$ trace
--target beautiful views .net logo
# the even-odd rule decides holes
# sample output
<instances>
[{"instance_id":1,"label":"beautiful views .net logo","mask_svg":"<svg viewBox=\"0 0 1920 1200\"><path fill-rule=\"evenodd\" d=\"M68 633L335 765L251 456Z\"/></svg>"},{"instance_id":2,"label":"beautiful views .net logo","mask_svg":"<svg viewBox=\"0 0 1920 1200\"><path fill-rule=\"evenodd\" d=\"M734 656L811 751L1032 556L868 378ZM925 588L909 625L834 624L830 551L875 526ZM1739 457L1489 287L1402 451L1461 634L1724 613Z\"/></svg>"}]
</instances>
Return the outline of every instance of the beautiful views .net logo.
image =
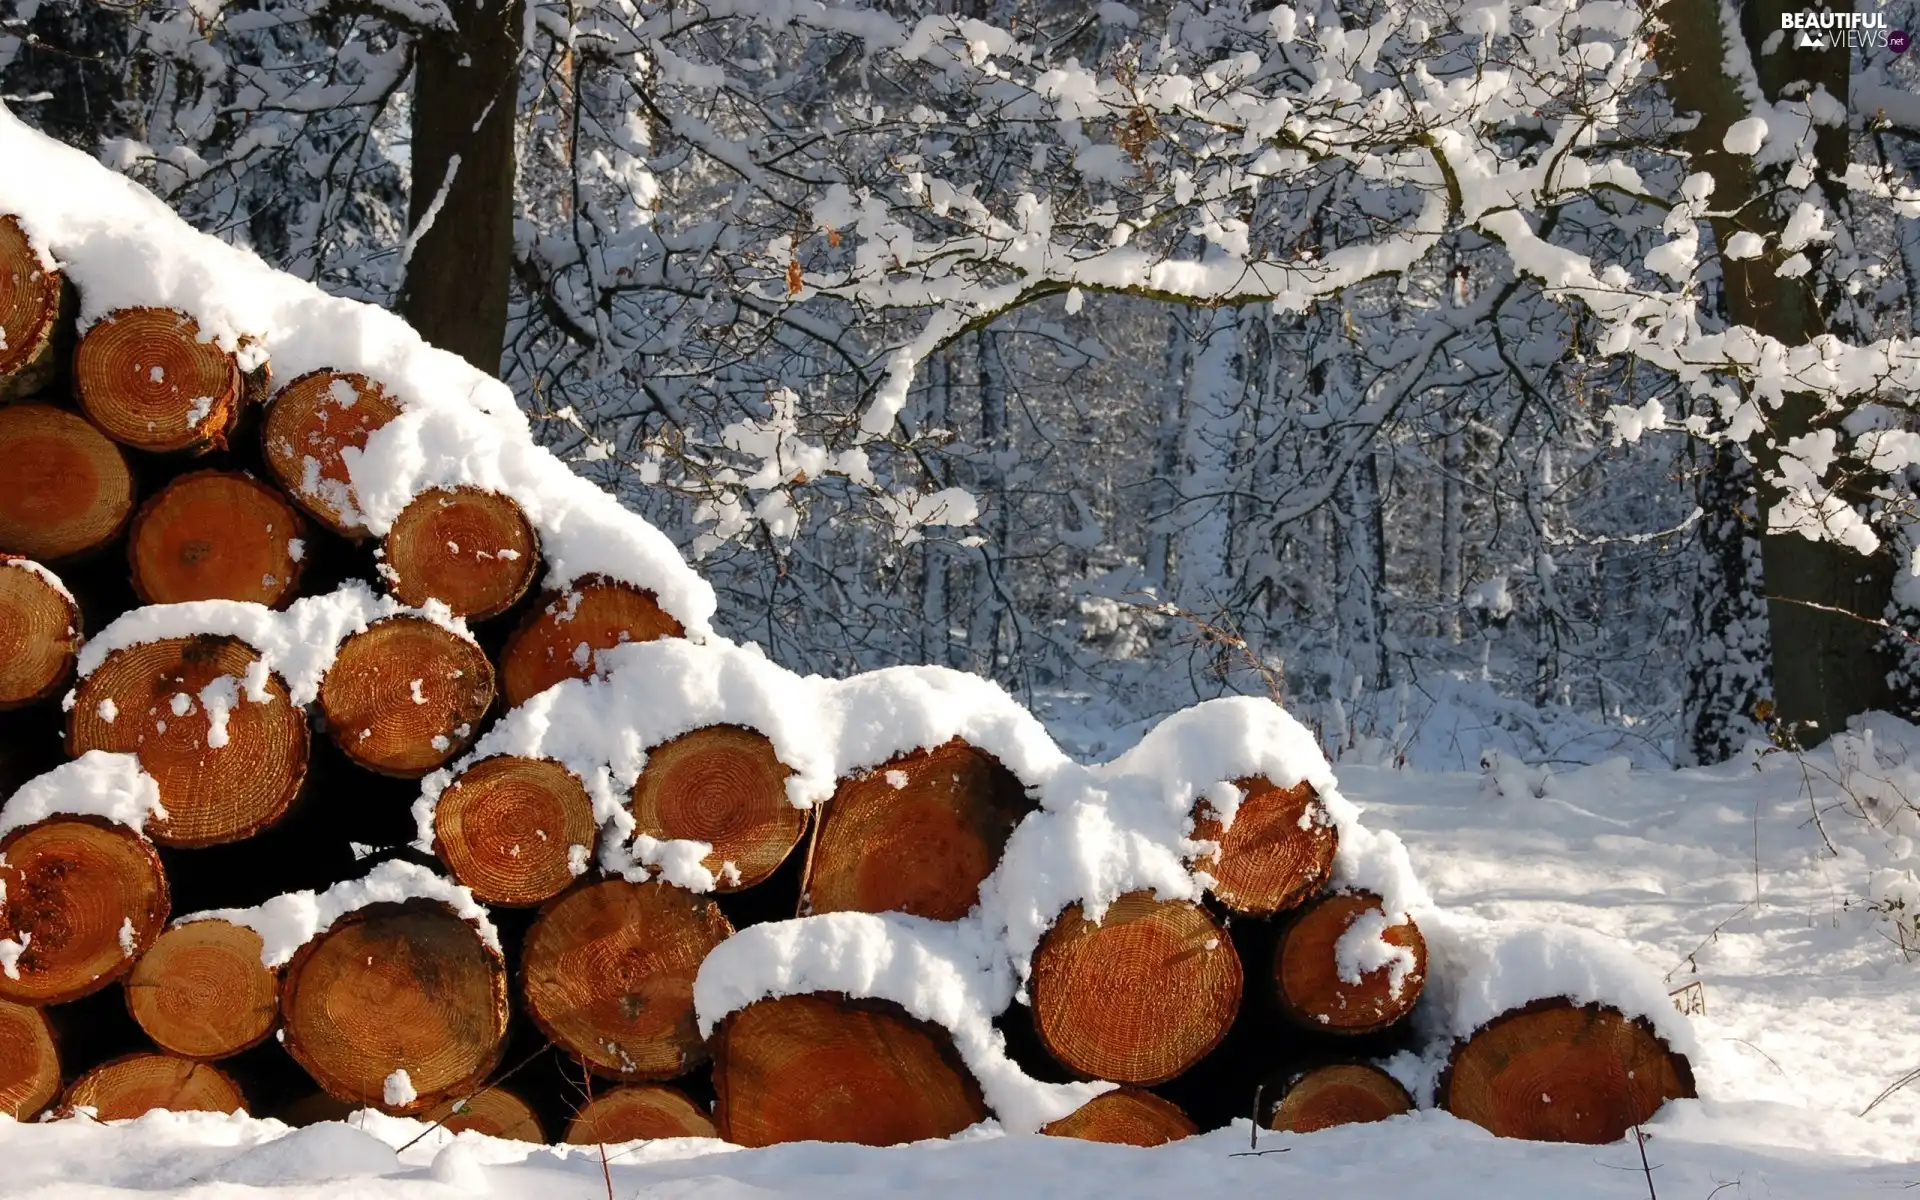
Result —
<instances>
[{"instance_id":1,"label":"beautiful views .net logo","mask_svg":"<svg viewBox=\"0 0 1920 1200\"><path fill-rule=\"evenodd\" d=\"M1818 11L1784 12L1781 17L1781 29L1793 33L1793 47L1798 50L1822 50L1839 48L1871 50L1884 48L1896 54L1904 53L1912 42L1907 31L1888 29L1886 14Z\"/></svg>"}]
</instances>

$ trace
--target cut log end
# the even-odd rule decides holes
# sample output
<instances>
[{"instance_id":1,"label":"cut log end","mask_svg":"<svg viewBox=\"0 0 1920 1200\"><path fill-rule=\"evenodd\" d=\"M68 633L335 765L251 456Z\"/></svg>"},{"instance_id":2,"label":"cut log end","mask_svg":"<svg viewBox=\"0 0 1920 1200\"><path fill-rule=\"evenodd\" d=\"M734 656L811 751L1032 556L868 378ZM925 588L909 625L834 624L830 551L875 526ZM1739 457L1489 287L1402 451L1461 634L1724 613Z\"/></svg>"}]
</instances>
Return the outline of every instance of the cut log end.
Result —
<instances>
[{"instance_id":1,"label":"cut log end","mask_svg":"<svg viewBox=\"0 0 1920 1200\"><path fill-rule=\"evenodd\" d=\"M26 560L0 553L0 710L16 708L46 699L58 691L71 675L82 637L80 614L71 597Z\"/></svg>"},{"instance_id":2,"label":"cut log end","mask_svg":"<svg viewBox=\"0 0 1920 1200\"><path fill-rule=\"evenodd\" d=\"M995 867L1012 829L1033 806L1017 779L992 757L958 740L902 756L860 776L843 780L821 813L806 884L808 911L904 912L936 920L958 920L977 903L980 884Z\"/></svg>"},{"instance_id":3,"label":"cut log end","mask_svg":"<svg viewBox=\"0 0 1920 1200\"><path fill-rule=\"evenodd\" d=\"M716 876L716 891L729 892L753 886L768 878L792 852L806 829L807 813L789 803L786 782L791 770L778 760L772 743L760 733L737 726L717 726L696 730L653 748L631 795L636 832L661 839L691 839L713 846L703 864Z\"/></svg>"},{"instance_id":4,"label":"cut log end","mask_svg":"<svg viewBox=\"0 0 1920 1200\"><path fill-rule=\"evenodd\" d=\"M559 762L502 754L484 759L466 770L440 794L434 809L434 852L458 880L485 903L517 908L541 904L562 892L576 878L575 867L591 861L599 837L591 800L581 782Z\"/></svg>"},{"instance_id":5,"label":"cut log end","mask_svg":"<svg viewBox=\"0 0 1920 1200\"><path fill-rule=\"evenodd\" d=\"M44 561L64 560L97 549L116 537L132 511L134 488L123 450L82 417L44 404L19 404L0 408L0 462L7 464L0 476L0 550Z\"/></svg>"},{"instance_id":6,"label":"cut log end","mask_svg":"<svg viewBox=\"0 0 1920 1200\"><path fill-rule=\"evenodd\" d=\"M528 590L539 562L536 534L519 505L507 496L474 488L431 489L412 500L394 521L384 544L383 572L395 597L416 608L433 599L443 602L455 615L481 621L504 612Z\"/></svg>"},{"instance_id":7,"label":"cut log end","mask_svg":"<svg viewBox=\"0 0 1920 1200\"><path fill-rule=\"evenodd\" d=\"M92 1110L96 1120L105 1121L133 1119L153 1111L233 1113L247 1111L245 1097L230 1076L207 1063L160 1054L138 1053L110 1061L84 1074L70 1086L60 1104L59 1115L72 1116L83 1108Z\"/></svg>"},{"instance_id":8,"label":"cut log end","mask_svg":"<svg viewBox=\"0 0 1920 1200\"><path fill-rule=\"evenodd\" d=\"M398 404L383 388L363 375L320 370L301 376L284 387L267 410L263 431L264 454L270 472L295 500L324 527L350 538L366 534L345 461L345 452L363 450L371 433L393 420L401 412Z\"/></svg>"},{"instance_id":9,"label":"cut log end","mask_svg":"<svg viewBox=\"0 0 1920 1200\"><path fill-rule=\"evenodd\" d=\"M372 770L404 778L416 778L448 762L471 745L494 698L494 672L480 647L449 629L419 616L399 615L375 622L345 639L319 688L319 705L334 739L349 759Z\"/></svg>"},{"instance_id":10,"label":"cut log end","mask_svg":"<svg viewBox=\"0 0 1920 1200\"><path fill-rule=\"evenodd\" d=\"M1696 1096L1690 1064L1663 1041L1644 1020L1630 1019L1612 1007L1556 999L1539 1002L1505 1013L1456 1046L1438 1090L1439 1106L1502 1137L1587 1144L1611 1144L1652 1117L1667 1100Z\"/></svg>"},{"instance_id":11,"label":"cut log end","mask_svg":"<svg viewBox=\"0 0 1920 1200\"><path fill-rule=\"evenodd\" d=\"M517 1094L500 1087L487 1087L467 1098L445 1101L426 1112L421 1119L429 1123L439 1123L450 1132L457 1133L469 1131L496 1138L542 1144L546 1139L537 1115L531 1106Z\"/></svg>"},{"instance_id":12,"label":"cut log end","mask_svg":"<svg viewBox=\"0 0 1920 1200\"><path fill-rule=\"evenodd\" d=\"M1411 1111L1414 1103L1404 1087L1385 1071L1367 1064L1331 1064L1296 1075L1272 1109L1267 1125L1271 1129L1303 1134L1341 1125L1377 1122Z\"/></svg>"},{"instance_id":13,"label":"cut log end","mask_svg":"<svg viewBox=\"0 0 1920 1200\"><path fill-rule=\"evenodd\" d=\"M0 1114L23 1122L31 1119L52 1103L59 1093L62 1075L58 1052L49 1021L40 1009L0 999Z\"/></svg>"},{"instance_id":14,"label":"cut log end","mask_svg":"<svg viewBox=\"0 0 1920 1200\"><path fill-rule=\"evenodd\" d=\"M1338 843L1337 829L1328 819L1311 784L1303 782L1291 788L1281 789L1262 777L1235 781L1243 796L1231 826L1224 830L1211 805L1203 799L1196 805L1194 840L1218 842L1219 851L1205 856L1195 865L1214 879L1210 891L1225 907L1244 915L1269 916L1295 908L1321 890L1330 879Z\"/></svg>"},{"instance_id":15,"label":"cut log end","mask_svg":"<svg viewBox=\"0 0 1920 1200\"><path fill-rule=\"evenodd\" d=\"M672 1138L717 1138L719 1134L712 1119L679 1090L661 1085L637 1085L614 1088L593 1098L570 1120L564 1142L577 1145L604 1145Z\"/></svg>"},{"instance_id":16,"label":"cut log end","mask_svg":"<svg viewBox=\"0 0 1920 1200\"><path fill-rule=\"evenodd\" d=\"M1193 1136L1199 1128L1180 1107L1150 1092L1124 1087L1099 1095L1070 1114L1043 1127L1041 1134L1105 1143L1151 1147Z\"/></svg>"},{"instance_id":17,"label":"cut log end","mask_svg":"<svg viewBox=\"0 0 1920 1200\"><path fill-rule=\"evenodd\" d=\"M508 1012L505 969L501 958L468 923L436 903L379 904L350 913L301 949L286 969L280 990L285 1048L322 1088L335 1097L401 1115L416 1115L449 1098L473 1093L497 1064L504 1044ZM403 1103L388 1103L388 1081L396 1071L406 1071L415 1098Z\"/></svg>"},{"instance_id":18,"label":"cut log end","mask_svg":"<svg viewBox=\"0 0 1920 1200\"><path fill-rule=\"evenodd\" d=\"M1388 925L1379 896L1364 892L1325 894L1302 908L1278 938L1274 970L1281 1009L1306 1029L1341 1035L1361 1035L1385 1029L1410 1014L1421 992L1427 968L1427 945L1411 917Z\"/></svg>"},{"instance_id":19,"label":"cut log end","mask_svg":"<svg viewBox=\"0 0 1920 1200\"><path fill-rule=\"evenodd\" d=\"M55 370L55 339L60 317L62 280L60 273L44 266L15 217L0 215L0 402L30 394L46 384Z\"/></svg>"},{"instance_id":20,"label":"cut log end","mask_svg":"<svg viewBox=\"0 0 1920 1200\"><path fill-rule=\"evenodd\" d=\"M166 930L137 962L125 985L128 1007L135 1020L160 1048L185 1058L218 1059L234 1055L261 1042L270 1034L278 1019L278 978L262 961L263 939L255 930L221 920L197 920Z\"/></svg>"},{"instance_id":21,"label":"cut log end","mask_svg":"<svg viewBox=\"0 0 1920 1200\"><path fill-rule=\"evenodd\" d=\"M809 1140L889 1145L950 1136L986 1118L986 1109L977 1084L964 1068L945 1029L911 1017L891 1002L851 1000L830 994L806 994L759 1001L729 1016L714 1033L714 1081L717 1097L716 1122L725 1140L750 1147Z\"/></svg>"},{"instance_id":22,"label":"cut log end","mask_svg":"<svg viewBox=\"0 0 1920 1200\"><path fill-rule=\"evenodd\" d=\"M1067 909L1041 942L1034 956L1030 995L1036 1028L1043 1045L1062 1064L1083 1076L1145 1086L1167 1081L1200 1060L1222 1040L1238 1011L1244 979L1238 956L1225 931L1201 907L1183 901L1159 901L1148 891L1125 893L1109 905L1100 924L1087 920L1078 904Z\"/></svg>"},{"instance_id":23,"label":"cut log end","mask_svg":"<svg viewBox=\"0 0 1920 1200\"><path fill-rule=\"evenodd\" d=\"M300 518L278 492L241 472L205 471L177 477L146 502L134 519L128 550L132 584L143 602L165 604L214 599L245 601L278 608L295 596L305 554Z\"/></svg>"},{"instance_id":24,"label":"cut log end","mask_svg":"<svg viewBox=\"0 0 1920 1200\"><path fill-rule=\"evenodd\" d=\"M282 817L294 798L308 769L309 735L305 714L291 703L284 682L261 668L259 655L234 637L203 635L154 641L114 651L77 687L68 730L68 750L74 757L94 749L136 754L142 767L156 779L167 816L150 822L147 833L162 844L184 847L210 846L249 837Z\"/></svg>"},{"instance_id":25,"label":"cut log end","mask_svg":"<svg viewBox=\"0 0 1920 1200\"><path fill-rule=\"evenodd\" d=\"M653 593L622 582L587 576L562 593L547 596L514 633L502 654L502 690L509 706L514 706L565 679L590 677L596 670L598 653L619 645L682 635L681 624L659 607Z\"/></svg>"},{"instance_id":26,"label":"cut log end","mask_svg":"<svg viewBox=\"0 0 1920 1200\"><path fill-rule=\"evenodd\" d=\"M0 840L0 979L0 999L35 1005L62 1003L89 995L125 976L162 931L170 911L169 891L158 854L146 838L124 826L92 817L53 817L15 830Z\"/></svg>"},{"instance_id":27,"label":"cut log end","mask_svg":"<svg viewBox=\"0 0 1920 1200\"><path fill-rule=\"evenodd\" d=\"M224 445L242 399L243 381L234 357L210 340L203 340L197 322L184 314L160 307L116 310L89 328L81 339L75 359L75 387L84 412L106 435L128 446L152 452L201 451Z\"/></svg>"},{"instance_id":28,"label":"cut log end","mask_svg":"<svg viewBox=\"0 0 1920 1200\"><path fill-rule=\"evenodd\" d=\"M527 934L521 969L527 1015L558 1045L595 1073L630 1081L663 1080L683 1074L706 1060L707 1049L699 1034L693 1004L693 981L705 956L733 930L712 900L662 882L636 884L616 879L588 883L562 895L543 911Z\"/></svg>"}]
</instances>

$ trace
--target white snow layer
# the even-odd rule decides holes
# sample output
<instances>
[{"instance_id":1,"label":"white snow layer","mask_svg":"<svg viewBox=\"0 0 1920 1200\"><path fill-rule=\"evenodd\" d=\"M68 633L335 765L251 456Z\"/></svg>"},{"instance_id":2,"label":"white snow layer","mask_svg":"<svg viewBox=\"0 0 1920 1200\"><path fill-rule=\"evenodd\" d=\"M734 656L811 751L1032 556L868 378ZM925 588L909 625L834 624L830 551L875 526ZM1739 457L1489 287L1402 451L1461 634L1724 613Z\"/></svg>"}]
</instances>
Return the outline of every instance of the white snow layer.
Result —
<instances>
[{"instance_id":1,"label":"white snow layer","mask_svg":"<svg viewBox=\"0 0 1920 1200\"><path fill-rule=\"evenodd\" d=\"M94 750L60 765L22 785L0 809L0 839L16 829L57 815L98 817L142 831L150 817L165 817L157 782L141 768L135 755Z\"/></svg>"}]
</instances>

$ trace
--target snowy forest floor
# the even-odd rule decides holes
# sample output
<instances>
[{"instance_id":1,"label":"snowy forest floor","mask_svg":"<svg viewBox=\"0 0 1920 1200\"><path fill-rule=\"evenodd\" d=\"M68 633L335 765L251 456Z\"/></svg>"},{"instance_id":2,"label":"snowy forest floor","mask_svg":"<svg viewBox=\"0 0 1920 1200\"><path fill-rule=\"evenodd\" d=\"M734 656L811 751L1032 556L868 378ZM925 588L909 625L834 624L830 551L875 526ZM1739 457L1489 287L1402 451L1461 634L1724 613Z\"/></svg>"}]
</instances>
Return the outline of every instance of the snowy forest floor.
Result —
<instances>
[{"instance_id":1,"label":"snowy forest floor","mask_svg":"<svg viewBox=\"0 0 1920 1200\"><path fill-rule=\"evenodd\" d=\"M1886 1087L1920 1065L1920 969L1889 939L1893 926L1862 903L1911 866L1912 842L1863 820L1854 796L1920 796L1920 729L1884 721L1870 750L1860 741L1806 755L1771 754L1705 770L1633 771L1623 759L1549 772L1505 760L1475 774L1341 767L1340 782L1374 826L1400 832L1438 902L1484 915L1583 925L1620 939L1679 988L1698 982L1701 1101L1672 1104L1647 1131L1658 1200L1875 1197L1920 1186L1920 1083L1859 1116ZM809 1144L746 1152L692 1140L609 1149L605 1176L599 1149L535 1147L434 1133L395 1157L422 1126L369 1114L291 1134L274 1121L158 1114L116 1128L76 1121L41 1126L0 1122L0 1197L286 1197L292 1200L498 1196L514 1200L655 1196L1179 1196L1199 1186L1220 1197L1338 1195L1344 1200L1469 1197L1485 1200L1648 1196L1633 1143L1591 1148L1502 1141L1431 1110L1380 1125L1260 1140L1264 1155L1247 1157L1247 1123L1155 1151L983 1133L948 1142L885 1150Z\"/></svg>"}]
</instances>

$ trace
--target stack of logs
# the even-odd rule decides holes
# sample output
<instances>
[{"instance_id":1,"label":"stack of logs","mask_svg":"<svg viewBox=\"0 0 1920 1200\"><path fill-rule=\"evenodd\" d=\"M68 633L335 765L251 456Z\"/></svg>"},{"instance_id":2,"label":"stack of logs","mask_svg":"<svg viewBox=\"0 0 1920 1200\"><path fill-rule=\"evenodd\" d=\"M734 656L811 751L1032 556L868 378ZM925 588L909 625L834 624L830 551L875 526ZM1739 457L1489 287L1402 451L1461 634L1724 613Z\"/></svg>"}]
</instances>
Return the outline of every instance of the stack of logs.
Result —
<instances>
[{"instance_id":1,"label":"stack of logs","mask_svg":"<svg viewBox=\"0 0 1920 1200\"><path fill-rule=\"evenodd\" d=\"M219 919L169 924L171 915L244 905L361 876L380 859L411 858L413 781L461 757L494 716L561 680L588 675L598 650L682 632L648 592L616 579L584 578L561 594L539 594L540 539L512 497L462 487L425 492L375 541L361 527L343 457L399 412L376 380L320 370L275 387L171 310L122 309L76 333L72 288L41 266L15 222L0 217L0 544L0 798L65 759L98 750L132 753L158 783L164 810L142 833L97 819L51 816L0 837L0 1113L132 1116L153 1108L251 1111L306 1123L368 1106L513 1138L599 1142L695 1134L754 1146L806 1138L891 1143L953 1134L991 1115L946 1032L889 1003L822 993L764 1000L736 1012L703 1040L693 1017L692 983L705 954L743 925L813 913L898 911L948 921L964 917L1032 799L1000 762L961 741L913 752L846 780L812 814L787 803L785 767L766 738L740 726L706 727L651 749L630 801L640 833L711 843L714 895L592 873L597 825L582 783L556 762L501 755L469 765L439 799L432 860L493 910L498 947L449 907L421 900L359 907L273 967L255 930ZM1415 1045L1408 1021L1426 973L1425 944L1413 923L1384 924L1377 896L1327 890L1337 839L1312 789L1245 779L1240 814L1226 831L1197 800L1195 837L1219 841L1205 904L1123 895L1096 923L1069 907L1036 951L1028 996L999 1021L1011 1054L1032 1076L1120 1083L1046 1133L1154 1145L1255 1112L1267 1126L1301 1132L1406 1112L1412 1099L1375 1061ZM1687 1065L1638 1020L1553 1000L1507 1014L1455 1048L1437 1102L1504 1135L1609 1141L1691 1086ZM84 635L136 607L228 598L278 608L359 579L416 608L435 600L471 625L472 641L425 615L394 614L345 639L306 712L254 648L231 636L168 637L114 649L85 679L72 678ZM1341 940L1361 920L1383 928L1386 964L1356 970Z\"/></svg>"}]
</instances>

